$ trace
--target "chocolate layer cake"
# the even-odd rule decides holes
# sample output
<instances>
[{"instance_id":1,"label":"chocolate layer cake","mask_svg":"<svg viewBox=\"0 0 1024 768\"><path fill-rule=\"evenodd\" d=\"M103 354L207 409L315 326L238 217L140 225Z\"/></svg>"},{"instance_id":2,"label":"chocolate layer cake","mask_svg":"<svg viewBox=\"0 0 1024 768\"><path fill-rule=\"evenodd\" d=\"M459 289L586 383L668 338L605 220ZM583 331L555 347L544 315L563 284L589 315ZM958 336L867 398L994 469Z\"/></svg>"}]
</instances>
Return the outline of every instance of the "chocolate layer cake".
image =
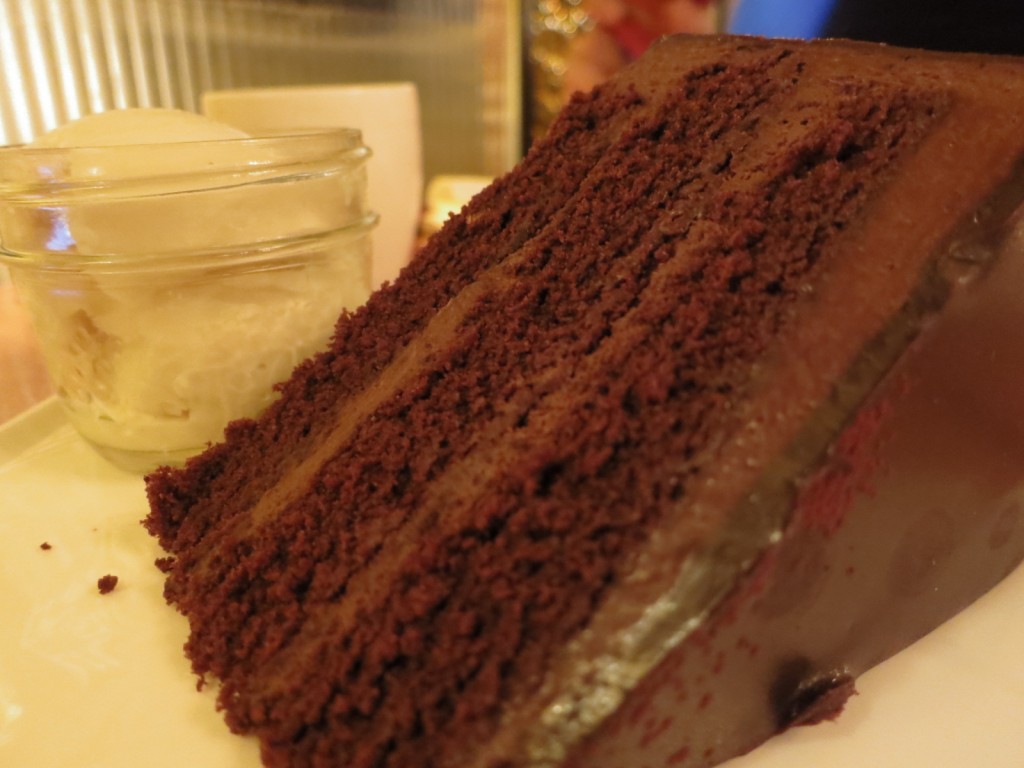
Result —
<instances>
[{"instance_id":1,"label":"chocolate layer cake","mask_svg":"<svg viewBox=\"0 0 1024 768\"><path fill-rule=\"evenodd\" d=\"M339 323L330 349L299 367L267 414L230 426L225 440L181 469L163 469L149 477L150 530L172 556L165 595L191 622L187 651L197 675L221 681L220 702L232 730L258 735L267 766L452 768L708 766L750 749L784 727L836 716L857 675L936 626L1006 575L1024 557L1024 399L1018 394L1024 375L1024 259L1016 210L1024 199L1024 63L976 56L951 57L839 42L804 44L729 38L671 38L608 84L575 99L522 163L453 217L397 280Z\"/></svg>"}]
</instances>

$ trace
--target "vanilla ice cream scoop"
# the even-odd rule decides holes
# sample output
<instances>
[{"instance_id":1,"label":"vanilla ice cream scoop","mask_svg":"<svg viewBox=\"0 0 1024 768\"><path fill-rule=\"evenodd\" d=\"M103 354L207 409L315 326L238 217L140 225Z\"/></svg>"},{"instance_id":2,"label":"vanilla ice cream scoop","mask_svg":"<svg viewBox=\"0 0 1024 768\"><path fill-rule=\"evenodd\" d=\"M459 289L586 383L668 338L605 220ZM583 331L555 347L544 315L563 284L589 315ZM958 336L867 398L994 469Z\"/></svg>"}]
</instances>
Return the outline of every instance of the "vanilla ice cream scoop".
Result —
<instances>
[{"instance_id":1,"label":"vanilla ice cream scoop","mask_svg":"<svg viewBox=\"0 0 1024 768\"><path fill-rule=\"evenodd\" d=\"M235 128L195 113L175 109L157 108L130 108L89 115L61 126L41 136L32 143L33 147L59 148L115 146L210 141L227 139L248 138L247 134Z\"/></svg>"}]
</instances>

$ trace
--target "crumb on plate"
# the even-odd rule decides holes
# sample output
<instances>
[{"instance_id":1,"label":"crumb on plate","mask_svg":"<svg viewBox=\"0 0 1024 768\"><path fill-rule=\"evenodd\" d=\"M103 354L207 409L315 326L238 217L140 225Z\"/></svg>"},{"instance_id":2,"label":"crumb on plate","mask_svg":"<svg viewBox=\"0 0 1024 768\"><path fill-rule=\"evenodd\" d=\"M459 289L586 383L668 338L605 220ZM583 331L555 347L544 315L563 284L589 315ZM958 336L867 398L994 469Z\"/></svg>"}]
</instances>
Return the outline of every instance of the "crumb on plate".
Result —
<instances>
[{"instance_id":1,"label":"crumb on plate","mask_svg":"<svg viewBox=\"0 0 1024 768\"><path fill-rule=\"evenodd\" d=\"M100 593L104 595L109 593L114 590L118 582L118 576L107 574L98 579L97 585Z\"/></svg>"}]
</instances>

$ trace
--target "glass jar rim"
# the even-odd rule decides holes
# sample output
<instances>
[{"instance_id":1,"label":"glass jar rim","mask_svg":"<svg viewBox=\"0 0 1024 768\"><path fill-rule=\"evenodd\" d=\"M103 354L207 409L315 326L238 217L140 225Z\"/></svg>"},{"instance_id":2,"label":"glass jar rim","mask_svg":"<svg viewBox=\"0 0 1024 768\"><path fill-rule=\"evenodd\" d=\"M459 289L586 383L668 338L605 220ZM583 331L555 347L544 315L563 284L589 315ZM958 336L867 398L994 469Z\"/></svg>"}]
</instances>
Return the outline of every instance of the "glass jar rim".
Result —
<instances>
[{"instance_id":1,"label":"glass jar rim","mask_svg":"<svg viewBox=\"0 0 1024 768\"><path fill-rule=\"evenodd\" d=\"M271 143L295 140L307 140L311 138L330 137L343 142L352 148L356 148L363 143L361 129L345 127L310 127L283 130L254 132L251 135L212 139L194 139L154 142L137 142L107 145L87 145L68 147L34 146L30 143L8 145L0 147L0 157L16 153L28 152L34 154L39 154L79 152L100 153L123 150L134 147L148 147L152 150L172 148L176 146L202 144L227 145Z\"/></svg>"},{"instance_id":2,"label":"glass jar rim","mask_svg":"<svg viewBox=\"0 0 1024 768\"><path fill-rule=\"evenodd\" d=\"M78 186L99 186L131 179L171 176L186 177L230 174L234 172L251 173L270 168L298 166L327 161L357 164L364 161L373 153L363 144L361 131L353 128L312 128L275 132L262 132L248 137L76 147L38 147L28 144L0 147L0 197L15 199L22 195L32 197L51 189L65 190ZM206 162L201 169L186 164L176 165L176 158L196 151L200 147L224 148L224 154ZM161 165L172 170L164 173L147 173L148 162L155 154L159 153Z\"/></svg>"},{"instance_id":3,"label":"glass jar rim","mask_svg":"<svg viewBox=\"0 0 1024 768\"><path fill-rule=\"evenodd\" d=\"M351 240L368 235L379 220L379 213L369 212L360 218L337 228L287 236L276 239L198 250L194 249L138 255L26 253L12 252L0 247L0 264L9 267L13 274L23 270L59 274L76 273L87 271L92 274L163 273L193 270L200 266L207 268L214 265L220 268L259 264L316 241Z\"/></svg>"}]
</instances>

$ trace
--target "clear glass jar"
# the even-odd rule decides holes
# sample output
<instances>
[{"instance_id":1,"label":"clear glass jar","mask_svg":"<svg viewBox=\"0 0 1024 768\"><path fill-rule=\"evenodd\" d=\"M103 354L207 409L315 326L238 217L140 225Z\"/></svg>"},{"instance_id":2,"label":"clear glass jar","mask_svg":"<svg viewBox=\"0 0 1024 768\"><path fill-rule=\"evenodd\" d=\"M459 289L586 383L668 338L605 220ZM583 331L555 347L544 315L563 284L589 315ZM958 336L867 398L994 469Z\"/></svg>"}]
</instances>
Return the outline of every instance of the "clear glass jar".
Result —
<instances>
[{"instance_id":1,"label":"clear glass jar","mask_svg":"<svg viewBox=\"0 0 1024 768\"><path fill-rule=\"evenodd\" d=\"M369 154L357 130L336 130L296 135L167 144L61 149L18 147L0 149L0 255L32 317L52 381L69 418L81 435L117 466L143 472L163 463L178 463L220 439L228 421L256 415L274 399L273 385L287 378L296 364L327 344L339 314L365 302L371 286L370 232L377 216L366 209L366 161Z\"/></svg>"}]
</instances>

